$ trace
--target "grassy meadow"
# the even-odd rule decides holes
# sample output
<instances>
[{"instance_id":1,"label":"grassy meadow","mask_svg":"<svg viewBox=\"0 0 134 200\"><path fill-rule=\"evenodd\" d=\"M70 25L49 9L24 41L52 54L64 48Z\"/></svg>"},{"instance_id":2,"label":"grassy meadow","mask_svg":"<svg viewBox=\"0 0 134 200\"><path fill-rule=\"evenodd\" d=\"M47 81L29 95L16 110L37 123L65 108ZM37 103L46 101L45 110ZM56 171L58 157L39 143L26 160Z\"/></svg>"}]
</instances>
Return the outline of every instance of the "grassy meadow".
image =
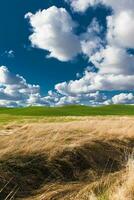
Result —
<instances>
[{"instance_id":1,"label":"grassy meadow","mask_svg":"<svg viewBox=\"0 0 134 200\"><path fill-rule=\"evenodd\" d=\"M74 117L79 116L79 117L86 116L133 116L134 114L134 106L132 105L114 105L104 106L92 107L88 106L70 105L72 106L54 107L35 107L15 108L0 108L0 124L5 123L7 123L15 121L22 122L26 120L31 121L35 121L39 120L44 119L44 121L56 121L60 119L59 116L64 122L64 118L66 121L66 117L70 116Z\"/></svg>"},{"instance_id":2,"label":"grassy meadow","mask_svg":"<svg viewBox=\"0 0 134 200\"><path fill-rule=\"evenodd\" d=\"M91 106L71 105L71 106L69 104L68 106L56 107L33 107L15 108L0 108L0 114L6 114L15 115L20 116L18 115L25 116L94 116L99 115L103 116L108 115L134 115L134 106L132 105L118 105L100 106L93 107Z\"/></svg>"},{"instance_id":3,"label":"grassy meadow","mask_svg":"<svg viewBox=\"0 0 134 200\"><path fill-rule=\"evenodd\" d=\"M41 107L17 108L1 108L0 111L0 200L76 200L134 200L134 154L133 150L134 146L134 129L133 106L125 106L119 105L117 106L92 107L78 106L70 106L53 108Z\"/></svg>"}]
</instances>

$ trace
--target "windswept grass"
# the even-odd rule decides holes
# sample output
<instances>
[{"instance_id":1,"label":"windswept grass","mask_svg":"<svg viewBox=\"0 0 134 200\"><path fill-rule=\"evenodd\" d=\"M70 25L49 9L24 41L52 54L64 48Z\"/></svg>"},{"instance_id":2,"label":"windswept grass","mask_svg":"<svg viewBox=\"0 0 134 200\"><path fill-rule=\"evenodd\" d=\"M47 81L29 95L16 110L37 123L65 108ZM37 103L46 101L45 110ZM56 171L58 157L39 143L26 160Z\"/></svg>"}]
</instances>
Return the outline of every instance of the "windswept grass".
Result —
<instances>
[{"instance_id":1,"label":"windswept grass","mask_svg":"<svg viewBox=\"0 0 134 200\"><path fill-rule=\"evenodd\" d=\"M134 190L134 168L133 164L134 132L134 122L133 117L88 117L75 119L71 122L67 116L67 120L63 121L57 120L53 122L49 121L25 122L6 125L0 129L0 199L3 200L15 199L32 200L123 200L133 200Z\"/></svg>"}]
</instances>

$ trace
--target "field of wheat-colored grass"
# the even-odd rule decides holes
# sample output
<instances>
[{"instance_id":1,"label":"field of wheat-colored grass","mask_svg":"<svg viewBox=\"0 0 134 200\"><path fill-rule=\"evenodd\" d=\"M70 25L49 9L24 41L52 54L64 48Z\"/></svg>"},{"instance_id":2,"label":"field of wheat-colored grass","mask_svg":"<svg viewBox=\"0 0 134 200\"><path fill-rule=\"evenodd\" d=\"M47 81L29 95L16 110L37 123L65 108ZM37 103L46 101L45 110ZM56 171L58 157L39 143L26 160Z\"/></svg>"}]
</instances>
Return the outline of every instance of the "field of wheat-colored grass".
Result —
<instances>
[{"instance_id":1,"label":"field of wheat-colored grass","mask_svg":"<svg viewBox=\"0 0 134 200\"><path fill-rule=\"evenodd\" d=\"M134 200L134 155L133 151L134 145L134 117L114 117L65 117L47 118L35 120L24 120L20 123L14 120L14 122L6 124L1 124L0 133L0 199L3 200L19 199L26 200Z\"/></svg>"}]
</instances>

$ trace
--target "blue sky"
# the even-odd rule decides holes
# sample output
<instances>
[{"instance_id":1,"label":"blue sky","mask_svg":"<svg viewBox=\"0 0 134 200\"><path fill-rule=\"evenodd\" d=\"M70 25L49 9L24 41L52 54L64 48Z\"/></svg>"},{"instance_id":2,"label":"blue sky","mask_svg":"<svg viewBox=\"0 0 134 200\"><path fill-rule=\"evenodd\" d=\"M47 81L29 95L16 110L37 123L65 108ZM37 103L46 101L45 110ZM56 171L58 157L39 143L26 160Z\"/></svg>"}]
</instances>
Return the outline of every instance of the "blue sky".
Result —
<instances>
[{"instance_id":1,"label":"blue sky","mask_svg":"<svg viewBox=\"0 0 134 200\"><path fill-rule=\"evenodd\" d=\"M0 35L0 106L10 106L45 105L84 104L93 105L107 104L126 103L133 104L134 100L133 92L134 68L134 41L133 37L134 29L133 14L134 4L133 0L123 0L122 6L119 6L120 1L109 0L50 0L46 1L42 0L25 0L21 1L15 0L11 1L7 0L0 1L0 25L1 23Z\"/></svg>"},{"instance_id":2,"label":"blue sky","mask_svg":"<svg viewBox=\"0 0 134 200\"><path fill-rule=\"evenodd\" d=\"M33 83L40 84L42 92L45 93L49 90L54 88L53 87L56 83L76 78L76 73L82 73L84 69L88 64L86 60L79 56L79 58L69 62L61 62L56 59L46 59L45 56L48 53L40 49L32 48L30 42L28 38L30 34L30 28L28 22L24 17L26 13L31 12L36 13L39 9L43 10L55 5L58 7L64 7L70 11L70 7L63 1L56 1L47 0L49 1L38 0L40 1L33 0L25 1L27 0L21 1L15 0L11 1L5 0L1 3L0 10L0 21L1 25L0 38L0 54L2 54L6 51L8 51L12 49L15 53L15 57L13 59L2 56L0 60L0 65L5 65L15 73L18 73L25 77L28 82ZM94 17L97 17L104 25L107 12L104 8L100 9L89 9L84 15L80 15L76 13L71 13L72 17L76 20L82 25L82 29L86 30L86 28ZM10 15L10 20L8 19ZM81 31L81 28L78 29ZM8 15L6 13L7 11Z\"/></svg>"}]
</instances>

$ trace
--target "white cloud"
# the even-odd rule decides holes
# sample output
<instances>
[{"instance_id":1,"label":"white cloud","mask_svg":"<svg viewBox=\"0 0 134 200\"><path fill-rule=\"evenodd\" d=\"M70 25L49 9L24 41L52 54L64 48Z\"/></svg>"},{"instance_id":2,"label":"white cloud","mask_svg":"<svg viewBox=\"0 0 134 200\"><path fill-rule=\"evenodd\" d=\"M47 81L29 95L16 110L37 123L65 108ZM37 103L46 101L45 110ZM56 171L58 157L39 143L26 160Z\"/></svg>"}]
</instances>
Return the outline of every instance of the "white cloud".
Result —
<instances>
[{"instance_id":1,"label":"white cloud","mask_svg":"<svg viewBox=\"0 0 134 200\"><path fill-rule=\"evenodd\" d=\"M26 80L21 76L20 75L16 75L10 72L7 67L1 65L0 70L0 107L10 107L31 106L57 106L69 104L82 104L84 103L90 105L98 102L99 103L104 101L105 100L104 95L102 95L98 92L92 92L86 91L86 93L83 93L83 91L79 92L80 91L76 92L65 91L62 87L63 92L57 89L54 93L54 91L48 91L48 92L47 96L42 96L40 93L40 86L38 85L34 85L28 84Z\"/></svg>"},{"instance_id":2,"label":"white cloud","mask_svg":"<svg viewBox=\"0 0 134 200\"><path fill-rule=\"evenodd\" d=\"M58 106L67 105L76 104L80 104L80 101L78 97L68 96L63 96L63 98L62 96L56 104Z\"/></svg>"},{"instance_id":3,"label":"white cloud","mask_svg":"<svg viewBox=\"0 0 134 200\"><path fill-rule=\"evenodd\" d=\"M72 8L76 11L79 12L84 12L89 8L87 7L93 6L99 2L99 0L64 0L69 3L70 3Z\"/></svg>"},{"instance_id":4,"label":"white cloud","mask_svg":"<svg viewBox=\"0 0 134 200\"><path fill-rule=\"evenodd\" d=\"M22 79L24 78L18 75L15 75L11 73L10 72L7 67L3 66L1 66L0 69L0 84L7 85L11 84L12 85L17 85L18 82L22 83L20 84L25 84L25 79Z\"/></svg>"},{"instance_id":5,"label":"white cloud","mask_svg":"<svg viewBox=\"0 0 134 200\"><path fill-rule=\"evenodd\" d=\"M49 51L49 57L54 57L61 61L68 61L74 58L77 54L82 53L98 68L98 72L93 72L86 70L81 78L77 77L78 79L56 84L55 87L56 92L49 92L46 97L41 97L39 93L32 95L28 100L28 104L36 104L37 102L41 104L45 102L48 105L81 104L84 102L86 104L101 104L104 102L106 104L128 103L133 102L132 94L123 93L116 95L110 100L106 100L106 96L97 91L129 90L133 90L134 86L134 56L127 52L127 48L134 48L134 13L133 15L134 4L134 0L122 0L122 3L118 0L64 0L69 3L74 10L78 12L85 12L88 7L98 5L100 2L106 6L110 6L113 10L110 16L107 17L107 30L105 39L102 42L102 29L96 19L93 19L92 23L88 27L86 32L78 36L75 33L76 24L68 13L64 8L58 8L54 6L38 12L34 14L29 13L25 16L29 18L34 33L30 37L33 46Z\"/></svg>"},{"instance_id":6,"label":"white cloud","mask_svg":"<svg viewBox=\"0 0 134 200\"><path fill-rule=\"evenodd\" d=\"M134 72L134 56L127 53L125 49L119 47L113 46L105 46L107 47L103 48L99 51L90 57L90 61L99 69L99 73L102 74L114 74L132 75Z\"/></svg>"},{"instance_id":7,"label":"white cloud","mask_svg":"<svg viewBox=\"0 0 134 200\"><path fill-rule=\"evenodd\" d=\"M1 100L0 98L0 107L17 107L19 105L18 102L7 100Z\"/></svg>"},{"instance_id":8,"label":"white cloud","mask_svg":"<svg viewBox=\"0 0 134 200\"><path fill-rule=\"evenodd\" d=\"M61 61L66 61L70 60L76 56L77 54L81 52L81 48L79 38L75 35L74 30L76 26L76 24L72 19L68 12L63 8L58 8L54 6L51 7L47 9L45 9L34 14L30 13L26 14L25 17L28 18L33 29L33 34L29 37L31 42L33 46L40 48L49 52L49 56L47 57L52 57L56 58Z\"/></svg>"},{"instance_id":9,"label":"white cloud","mask_svg":"<svg viewBox=\"0 0 134 200\"><path fill-rule=\"evenodd\" d=\"M74 10L74 11L79 12L85 12L89 7L94 6L101 3L102 4L106 5L107 6L112 7L115 12L118 12L122 10L127 9L127 10L130 9L132 10L134 7L134 1L132 0L120 0L122 1L118 0L64 0L69 3Z\"/></svg>"},{"instance_id":10,"label":"white cloud","mask_svg":"<svg viewBox=\"0 0 134 200\"><path fill-rule=\"evenodd\" d=\"M55 86L55 89L60 93L64 95L73 95L84 94L89 93L94 91L103 90L101 91L108 90L110 91L115 90L132 90L134 87L134 75L124 75L118 74L120 75L108 74L102 74L90 72L86 71L83 77L77 80L66 82L60 83Z\"/></svg>"},{"instance_id":11,"label":"white cloud","mask_svg":"<svg viewBox=\"0 0 134 200\"><path fill-rule=\"evenodd\" d=\"M61 96L58 101L55 105L58 106L64 105L79 104L84 105L82 104L87 105L93 105L104 104L102 103L106 100L106 96L103 94L99 94L101 93L97 91L97 92L90 93L80 94L76 94L72 96L70 95L72 94L64 95L66 96Z\"/></svg>"},{"instance_id":12,"label":"white cloud","mask_svg":"<svg viewBox=\"0 0 134 200\"><path fill-rule=\"evenodd\" d=\"M108 100L104 102L104 104L108 104L106 105L111 104L134 104L134 97L133 93L120 93L120 94L113 96L111 100Z\"/></svg>"},{"instance_id":13,"label":"white cloud","mask_svg":"<svg viewBox=\"0 0 134 200\"><path fill-rule=\"evenodd\" d=\"M66 2L69 2L75 11L78 11L85 12L86 9L91 6L94 6L100 3L110 7L113 9L113 15L107 18L108 22L107 21L108 27L108 42L120 45L126 48L134 48L134 41L133 37L134 33L134 12L133 14L134 6L134 1L132 0L122 0L120 3L120 0L76 0L71 0Z\"/></svg>"},{"instance_id":14,"label":"white cloud","mask_svg":"<svg viewBox=\"0 0 134 200\"><path fill-rule=\"evenodd\" d=\"M34 85L28 84L22 76L13 74L9 71L7 67L1 65L0 70L0 107L15 107L35 105L38 106L58 106L70 104L82 104L91 105L114 104L134 104L134 95L131 93L122 93L114 96L109 100L105 93L100 91L104 89L110 91L120 89L118 90L123 90L132 89L134 84L134 76L116 75L117 76L111 75L104 75L96 73L93 73L86 71L82 78L77 80L68 82L60 83L55 86L56 91L49 91L47 96L42 96L40 93L40 88L38 85Z\"/></svg>"},{"instance_id":15,"label":"white cloud","mask_svg":"<svg viewBox=\"0 0 134 200\"><path fill-rule=\"evenodd\" d=\"M107 6L109 6L113 8L113 9L116 13L121 11L124 10L133 10L134 6L134 1L132 0L120 0L122 1L118 0L100 0L100 2Z\"/></svg>"},{"instance_id":16,"label":"white cloud","mask_svg":"<svg viewBox=\"0 0 134 200\"><path fill-rule=\"evenodd\" d=\"M42 100L40 94L40 89L39 85L34 85L28 84L24 78L22 76L13 74L9 71L7 67L3 66L1 66L0 69L0 106L23 106L35 104L39 104ZM45 104L45 100L43 103Z\"/></svg>"},{"instance_id":17,"label":"white cloud","mask_svg":"<svg viewBox=\"0 0 134 200\"><path fill-rule=\"evenodd\" d=\"M72 81L66 82L56 85L56 89L60 92L65 94L67 93L72 94L77 93L84 93L93 91L98 90L130 90L134 88L134 83L133 85L134 77L134 55L127 52L127 48L134 48L134 20L133 22L134 16L133 12L134 6L134 1L132 0L126 1L128 0L122 0L122 2L113 0L87 1L74 0L70 0L70 3L74 10L84 12L89 6L93 6L97 4L97 3L101 3L112 8L113 12L111 16L107 17L107 32L105 40L107 44L105 45L100 38L99 34L101 30L95 23L93 26L90 26L86 34L84 34L85 38L81 42L82 46L82 50L85 55L88 56L90 62L91 62L97 67L99 71L95 73L86 72L81 79ZM94 26L97 32L93 31Z\"/></svg>"},{"instance_id":18,"label":"white cloud","mask_svg":"<svg viewBox=\"0 0 134 200\"><path fill-rule=\"evenodd\" d=\"M98 50L102 48L102 41L99 36L102 30L102 26L101 28L97 20L97 19L94 18L88 27L86 33L82 34L81 37L81 45L83 54L87 55L90 58L91 55L95 54Z\"/></svg>"},{"instance_id":19,"label":"white cloud","mask_svg":"<svg viewBox=\"0 0 134 200\"><path fill-rule=\"evenodd\" d=\"M134 15L133 10L125 10L115 15L111 16L107 18L108 22L108 33L107 38L109 43L111 43L115 45L121 46L125 48L134 48L134 37L133 39L134 31Z\"/></svg>"}]
</instances>

